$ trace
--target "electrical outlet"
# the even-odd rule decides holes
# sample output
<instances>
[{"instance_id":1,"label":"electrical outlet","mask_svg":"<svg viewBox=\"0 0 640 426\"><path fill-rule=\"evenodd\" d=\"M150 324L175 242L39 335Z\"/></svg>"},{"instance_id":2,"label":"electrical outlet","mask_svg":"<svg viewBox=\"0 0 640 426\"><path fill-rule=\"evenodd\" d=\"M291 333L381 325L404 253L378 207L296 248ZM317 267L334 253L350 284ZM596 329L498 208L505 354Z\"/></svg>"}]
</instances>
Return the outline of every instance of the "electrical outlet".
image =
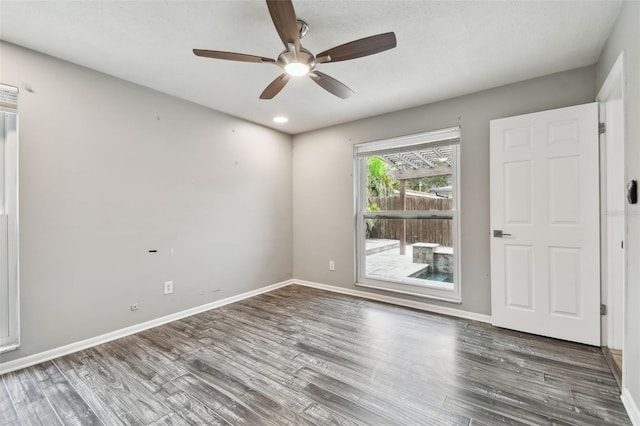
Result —
<instances>
[{"instance_id":1,"label":"electrical outlet","mask_svg":"<svg viewBox=\"0 0 640 426\"><path fill-rule=\"evenodd\" d=\"M335 265L334 261L329 261L329 269L330 271L334 271L335 269Z\"/></svg>"},{"instance_id":2,"label":"electrical outlet","mask_svg":"<svg viewBox=\"0 0 640 426\"><path fill-rule=\"evenodd\" d=\"M130 309L131 311L135 311L139 309L139 307L138 303L134 303L130 305Z\"/></svg>"},{"instance_id":3,"label":"electrical outlet","mask_svg":"<svg viewBox=\"0 0 640 426\"><path fill-rule=\"evenodd\" d=\"M164 282L164 293L165 295L173 293L173 281L168 281Z\"/></svg>"}]
</instances>

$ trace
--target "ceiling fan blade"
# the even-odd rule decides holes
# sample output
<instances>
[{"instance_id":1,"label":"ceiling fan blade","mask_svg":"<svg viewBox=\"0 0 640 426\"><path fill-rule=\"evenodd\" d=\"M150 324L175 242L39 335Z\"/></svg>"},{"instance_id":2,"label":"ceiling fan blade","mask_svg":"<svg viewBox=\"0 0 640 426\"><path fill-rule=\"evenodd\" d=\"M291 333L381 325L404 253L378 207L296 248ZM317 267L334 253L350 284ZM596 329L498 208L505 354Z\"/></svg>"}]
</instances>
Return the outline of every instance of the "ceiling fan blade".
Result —
<instances>
[{"instance_id":1,"label":"ceiling fan blade","mask_svg":"<svg viewBox=\"0 0 640 426\"><path fill-rule=\"evenodd\" d=\"M300 40L296 14L291 0L266 0L269 12L275 27L286 49L289 49L289 44L295 45L296 52L300 52Z\"/></svg>"},{"instance_id":2,"label":"ceiling fan blade","mask_svg":"<svg viewBox=\"0 0 640 426\"><path fill-rule=\"evenodd\" d=\"M342 99L346 99L355 93L344 84L322 72L315 71L309 74L309 75L313 81L329 92Z\"/></svg>"},{"instance_id":3,"label":"ceiling fan blade","mask_svg":"<svg viewBox=\"0 0 640 426\"><path fill-rule=\"evenodd\" d=\"M218 51L195 49L193 49L193 53L197 56L218 59L240 61L245 62L268 63L275 63L274 59L251 55L230 52Z\"/></svg>"},{"instance_id":4,"label":"ceiling fan blade","mask_svg":"<svg viewBox=\"0 0 640 426\"><path fill-rule=\"evenodd\" d=\"M335 62L353 59L378 53L396 47L396 38L394 32L389 32L368 37L353 41L324 51L315 56L319 59L330 57L326 60L321 60L321 62Z\"/></svg>"},{"instance_id":5,"label":"ceiling fan blade","mask_svg":"<svg viewBox=\"0 0 640 426\"><path fill-rule=\"evenodd\" d=\"M286 85L290 78L289 74L283 73L270 83L265 89L260 96L260 99L271 99L277 95L282 89Z\"/></svg>"}]
</instances>

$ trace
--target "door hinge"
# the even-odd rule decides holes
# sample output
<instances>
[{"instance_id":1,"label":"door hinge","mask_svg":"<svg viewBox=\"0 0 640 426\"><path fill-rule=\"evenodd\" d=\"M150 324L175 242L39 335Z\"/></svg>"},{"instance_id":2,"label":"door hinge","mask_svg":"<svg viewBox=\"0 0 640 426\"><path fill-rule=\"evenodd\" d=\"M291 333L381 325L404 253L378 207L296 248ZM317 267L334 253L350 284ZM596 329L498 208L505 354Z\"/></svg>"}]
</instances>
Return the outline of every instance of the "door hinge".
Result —
<instances>
[{"instance_id":1,"label":"door hinge","mask_svg":"<svg viewBox=\"0 0 640 426\"><path fill-rule=\"evenodd\" d=\"M606 128L605 123L599 123L598 128L599 135L600 134L604 134L606 130Z\"/></svg>"},{"instance_id":2,"label":"door hinge","mask_svg":"<svg viewBox=\"0 0 640 426\"><path fill-rule=\"evenodd\" d=\"M607 306L603 304L601 304L600 308L600 312L601 316L603 316L607 315Z\"/></svg>"},{"instance_id":3,"label":"door hinge","mask_svg":"<svg viewBox=\"0 0 640 426\"><path fill-rule=\"evenodd\" d=\"M622 239L621 244L621 249L624 249L624 242Z\"/></svg>"}]
</instances>

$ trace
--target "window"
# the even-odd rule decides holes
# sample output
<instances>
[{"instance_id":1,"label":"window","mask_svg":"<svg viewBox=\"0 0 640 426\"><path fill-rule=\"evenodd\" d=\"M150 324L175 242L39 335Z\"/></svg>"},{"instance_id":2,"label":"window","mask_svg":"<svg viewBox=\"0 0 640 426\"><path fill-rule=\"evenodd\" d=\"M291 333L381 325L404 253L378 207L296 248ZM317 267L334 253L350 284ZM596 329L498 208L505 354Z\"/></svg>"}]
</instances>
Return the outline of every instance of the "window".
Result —
<instances>
[{"instance_id":1,"label":"window","mask_svg":"<svg viewBox=\"0 0 640 426\"><path fill-rule=\"evenodd\" d=\"M459 263L459 177L458 172L460 131L459 127L355 145L356 243L356 285L406 294L457 302L461 302Z\"/></svg>"},{"instance_id":2,"label":"window","mask_svg":"<svg viewBox=\"0 0 640 426\"><path fill-rule=\"evenodd\" d=\"M18 244L17 163L18 158L17 135L17 89L9 86L0 85L0 352L14 349L19 345L18 324Z\"/></svg>"}]
</instances>

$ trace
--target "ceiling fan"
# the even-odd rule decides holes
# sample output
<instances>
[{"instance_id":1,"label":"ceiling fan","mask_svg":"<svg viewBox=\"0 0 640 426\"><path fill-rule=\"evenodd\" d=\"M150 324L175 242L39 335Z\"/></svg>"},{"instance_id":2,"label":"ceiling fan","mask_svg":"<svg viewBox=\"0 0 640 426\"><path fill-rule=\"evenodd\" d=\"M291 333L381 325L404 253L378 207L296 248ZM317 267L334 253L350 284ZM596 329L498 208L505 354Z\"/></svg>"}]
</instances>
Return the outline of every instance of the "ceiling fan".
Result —
<instances>
[{"instance_id":1,"label":"ceiling fan","mask_svg":"<svg viewBox=\"0 0 640 426\"><path fill-rule=\"evenodd\" d=\"M316 70L317 64L336 62L372 55L396 47L396 38L393 32L384 33L349 42L314 55L300 44L300 39L304 37L308 30L308 25L303 21L297 19L291 0L266 0L270 15L277 31L285 47L284 51L275 59L251 55L230 52L194 49L194 54L203 57L236 61L274 64L282 68L284 72L268 85L262 93L259 99L272 99L282 90L292 76L302 76L307 75L320 86L334 95L343 99L350 97L354 92L344 84L326 74Z\"/></svg>"}]
</instances>

